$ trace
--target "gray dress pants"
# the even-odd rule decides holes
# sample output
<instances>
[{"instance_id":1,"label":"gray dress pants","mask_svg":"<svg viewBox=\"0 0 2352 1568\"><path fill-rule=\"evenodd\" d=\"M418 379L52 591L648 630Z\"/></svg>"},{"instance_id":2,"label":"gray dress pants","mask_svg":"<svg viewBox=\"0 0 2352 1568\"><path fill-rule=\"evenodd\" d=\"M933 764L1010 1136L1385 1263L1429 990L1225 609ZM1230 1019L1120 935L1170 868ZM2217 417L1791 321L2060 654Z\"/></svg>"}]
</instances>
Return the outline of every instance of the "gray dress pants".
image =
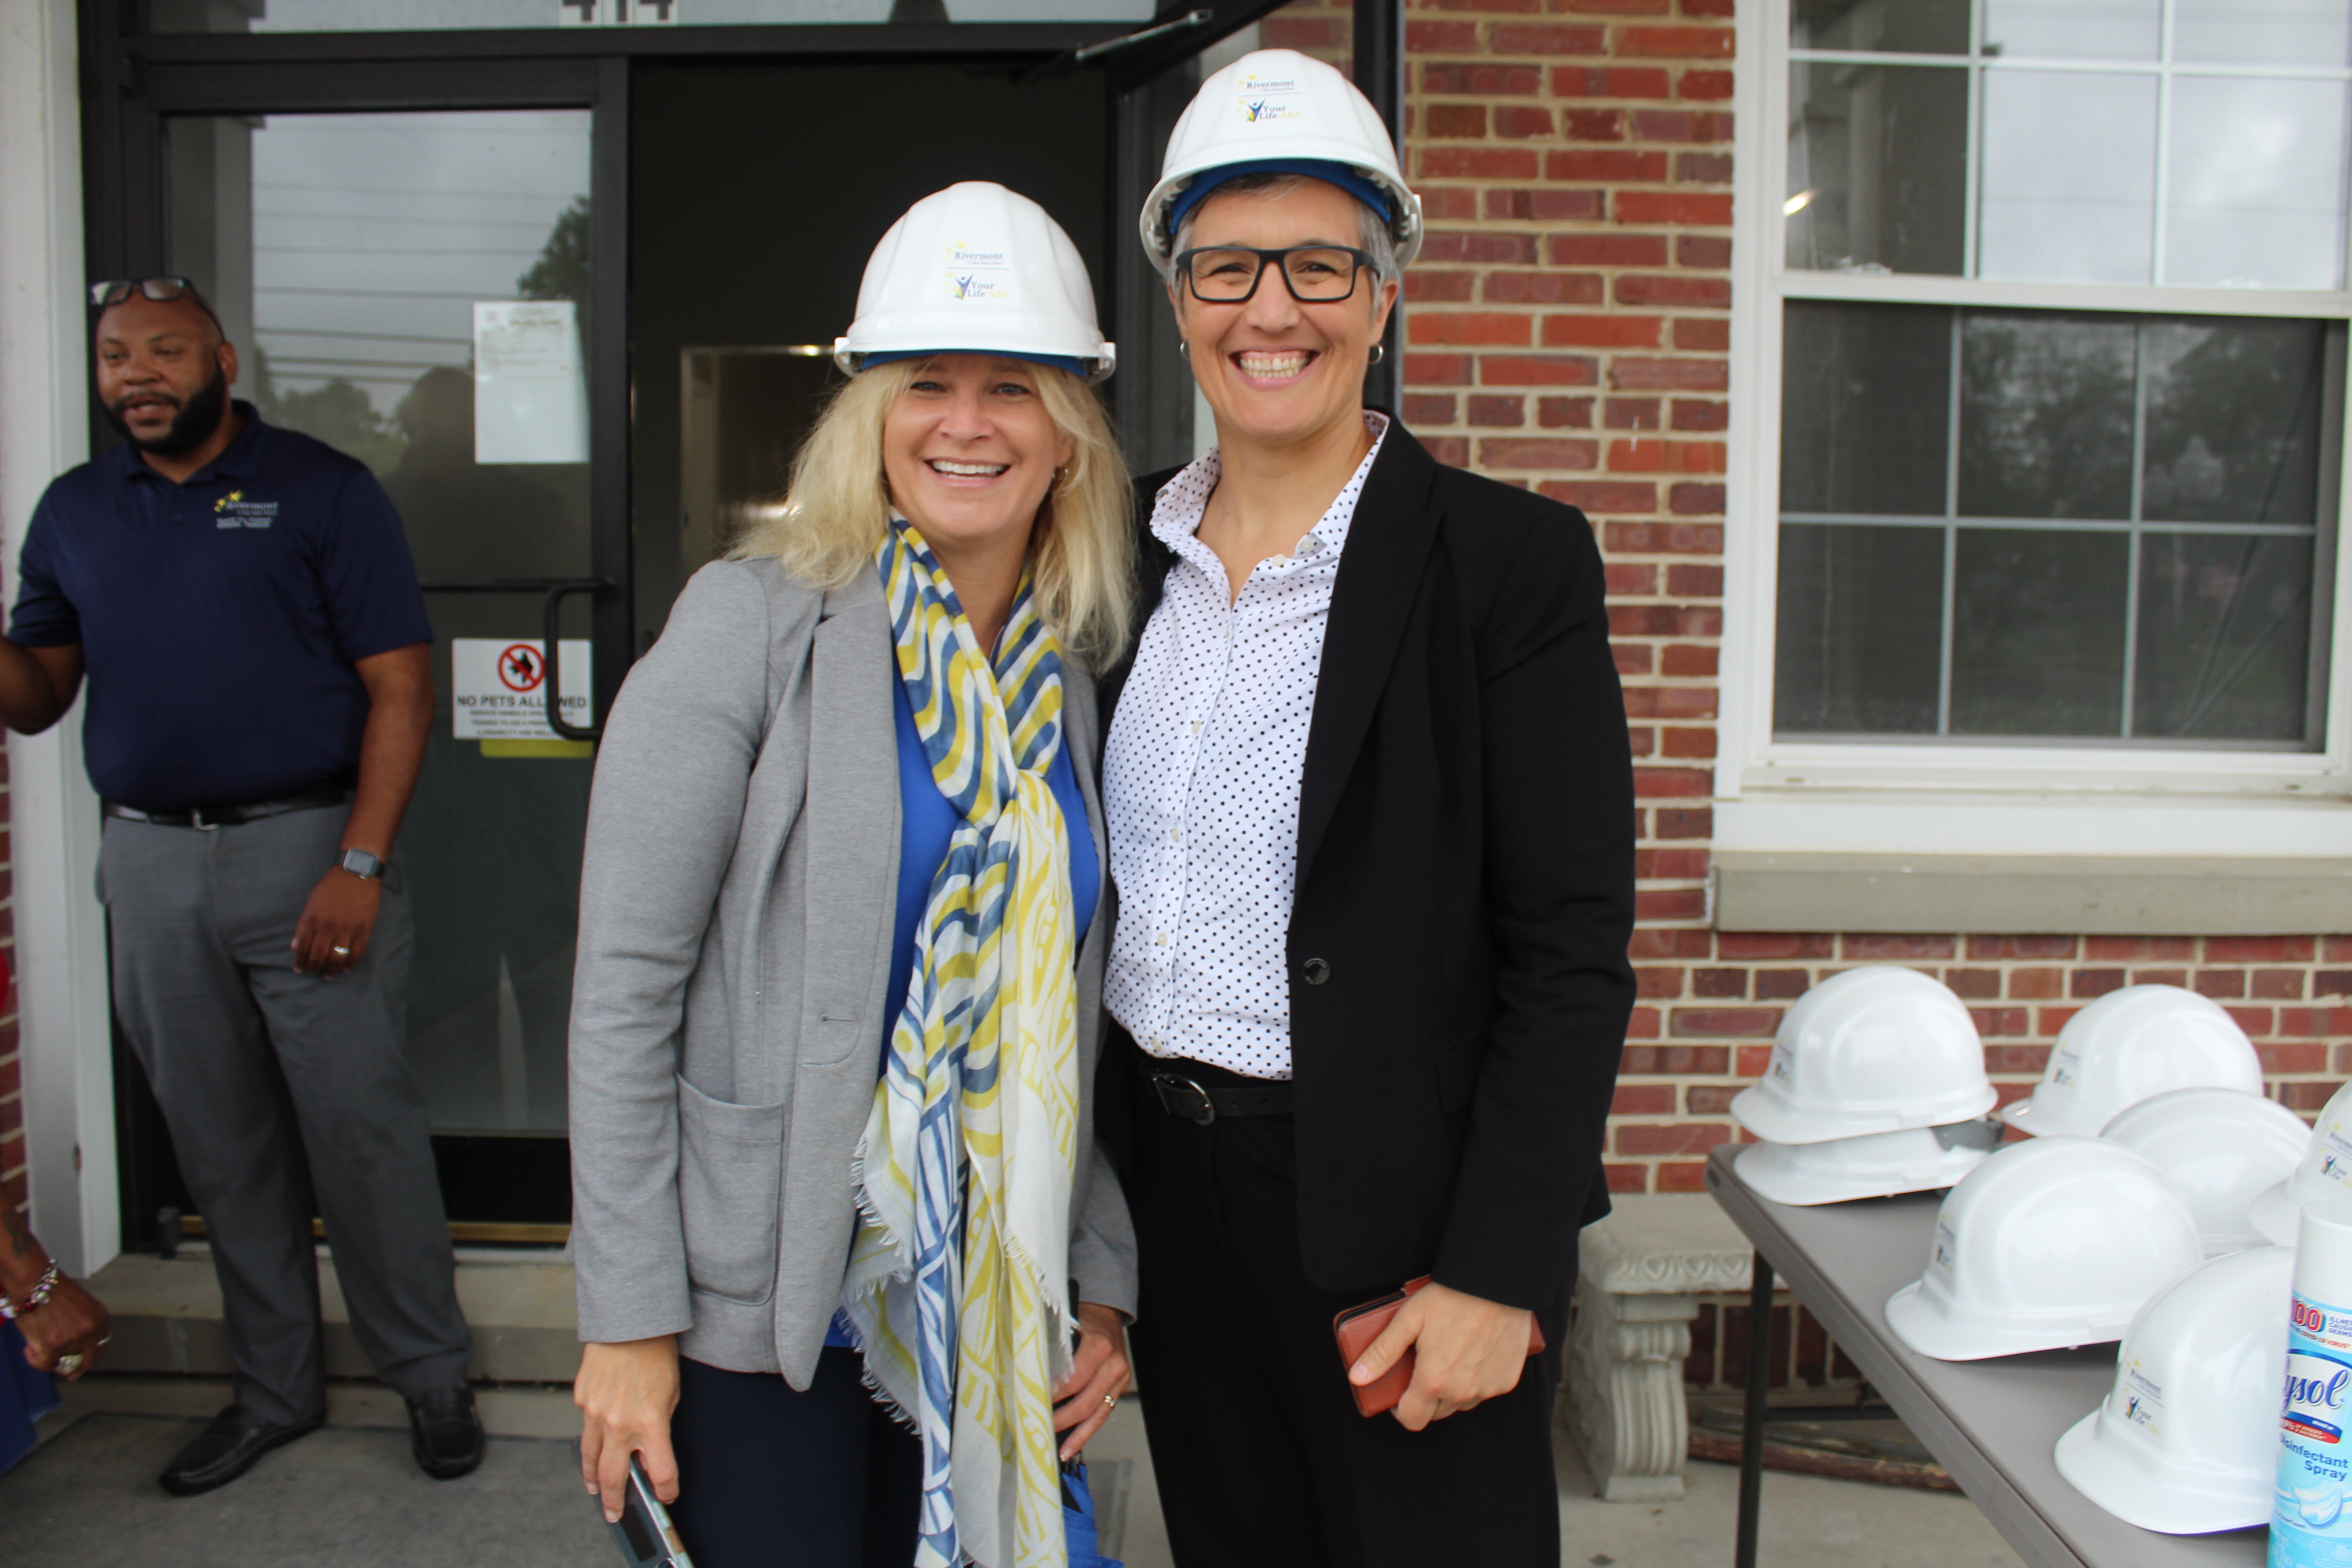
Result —
<instances>
[{"instance_id":1,"label":"gray dress pants","mask_svg":"<svg viewBox=\"0 0 2352 1568\"><path fill-rule=\"evenodd\" d=\"M421 1097L404 1055L405 993L415 938L396 867L385 877L378 921L362 961L331 981L294 972L290 942L310 890L337 858L344 809L300 810L215 831L106 820L98 888L110 917L114 1008L171 1129L182 1173L206 1225L223 1298L238 1402L270 1422L308 1421L325 1408L321 1324L311 1218L316 1197L357 1339L383 1381L410 1399L462 1380L470 1340L454 1289L454 1260Z\"/></svg>"}]
</instances>

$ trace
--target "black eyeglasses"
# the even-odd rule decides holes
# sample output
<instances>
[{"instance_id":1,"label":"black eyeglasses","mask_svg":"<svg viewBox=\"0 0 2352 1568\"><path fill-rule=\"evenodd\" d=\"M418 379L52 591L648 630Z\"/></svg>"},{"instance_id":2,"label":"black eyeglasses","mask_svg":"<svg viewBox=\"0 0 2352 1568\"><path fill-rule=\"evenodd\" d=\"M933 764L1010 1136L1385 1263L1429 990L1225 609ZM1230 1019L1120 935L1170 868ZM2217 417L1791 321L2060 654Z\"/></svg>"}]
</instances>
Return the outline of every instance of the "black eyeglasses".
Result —
<instances>
[{"instance_id":1,"label":"black eyeglasses","mask_svg":"<svg viewBox=\"0 0 2352 1568\"><path fill-rule=\"evenodd\" d=\"M1194 248L1180 254L1173 262L1195 299L1211 303L1240 303L1251 299L1269 265L1280 273L1292 297L1302 303L1331 302L1347 299L1354 293L1358 271L1373 268L1373 258L1364 250L1333 246L1311 246L1273 249L1225 247Z\"/></svg>"},{"instance_id":2,"label":"black eyeglasses","mask_svg":"<svg viewBox=\"0 0 2352 1568\"><path fill-rule=\"evenodd\" d=\"M131 299L134 294L157 302L167 302L185 298L194 302L226 337L219 317L191 279L178 276L158 276L142 279L101 280L89 285L89 302L101 310Z\"/></svg>"}]
</instances>

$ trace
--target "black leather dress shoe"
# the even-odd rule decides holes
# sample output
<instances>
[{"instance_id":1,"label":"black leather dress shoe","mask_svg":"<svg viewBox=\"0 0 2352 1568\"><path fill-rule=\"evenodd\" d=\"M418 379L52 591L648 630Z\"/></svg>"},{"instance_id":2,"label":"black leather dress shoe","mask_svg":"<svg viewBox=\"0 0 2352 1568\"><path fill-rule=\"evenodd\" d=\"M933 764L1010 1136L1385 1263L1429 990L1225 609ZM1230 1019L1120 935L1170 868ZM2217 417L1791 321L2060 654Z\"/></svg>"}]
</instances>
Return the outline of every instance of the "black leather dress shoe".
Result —
<instances>
[{"instance_id":1,"label":"black leather dress shoe","mask_svg":"<svg viewBox=\"0 0 2352 1568\"><path fill-rule=\"evenodd\" d=\"M407 1403L412 1436L412 1452L421 1470L433 1479L452 1479L469 1474L478 1466L484 1454L485 1437L470 1387L459 1383Z\"/></svg>"},{"instance_id":2,"label":"black leather dress shoe","mask_svg":"<svg viewBox=\"0 0 2352 1568\"><path fill-rule=\"evenodd\" d=\"M178 1496L193 1496L210 1491L243 1475L264 1454L318 1429L324 1423L324 1415L289 1425L267 1422L244 1406L233 1404L220 1412L196 1438L187 1445L157 1478L164 1489Z\"/></svg>"}]
</instances>

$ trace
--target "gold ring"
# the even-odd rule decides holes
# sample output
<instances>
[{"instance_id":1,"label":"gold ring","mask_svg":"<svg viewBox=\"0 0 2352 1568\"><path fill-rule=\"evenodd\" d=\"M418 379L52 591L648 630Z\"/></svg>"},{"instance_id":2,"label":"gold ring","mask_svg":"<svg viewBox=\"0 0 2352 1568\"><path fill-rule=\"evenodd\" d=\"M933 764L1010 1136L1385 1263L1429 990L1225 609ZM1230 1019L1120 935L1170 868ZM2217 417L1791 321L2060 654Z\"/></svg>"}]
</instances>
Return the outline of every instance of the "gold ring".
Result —
<instances>
[{"instance_id":1,"label":"gold ring","mask_svg":"<svg viewBox=\"0 0 2352 1568\"><path fill-rule=\"evenodd\" d=\"M69 1377L79 1370L85 1359L82 1354L76 1352L63 1355L57 1361L56 1367L58 1372Z\"/></svg>"},{"instance_id":2,"label":"gold ring","mask_svg":"<svg viewBox=\"0 0 2352 1568\"><path fill-rule=\"evenodd\" d=\"M1115 1409L1118 1403L1117 1395L1106 1394L1103 1398L1103 1402L1107 1407Z\"/></svg>"}]
</instances>

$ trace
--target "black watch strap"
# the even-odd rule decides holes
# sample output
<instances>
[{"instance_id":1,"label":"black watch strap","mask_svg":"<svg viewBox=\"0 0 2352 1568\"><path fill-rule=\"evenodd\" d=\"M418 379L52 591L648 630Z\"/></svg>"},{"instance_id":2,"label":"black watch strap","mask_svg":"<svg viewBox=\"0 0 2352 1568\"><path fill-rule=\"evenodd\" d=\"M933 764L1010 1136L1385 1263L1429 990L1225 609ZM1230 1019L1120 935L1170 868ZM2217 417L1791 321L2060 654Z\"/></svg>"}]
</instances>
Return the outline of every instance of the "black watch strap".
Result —
<instances>
[{"instance_id":1,"label":"black watch strap","mask_svg":"<svg viewBox=\"0 0 2352 1568\"><path fill-rule=\"evenodd\" d=\"M362 879L374 879L380 878L383 869L384 862L373 854L359 848L350 848L343 851L338 862L342 869Z\"/></svg>"}]
</instances>

